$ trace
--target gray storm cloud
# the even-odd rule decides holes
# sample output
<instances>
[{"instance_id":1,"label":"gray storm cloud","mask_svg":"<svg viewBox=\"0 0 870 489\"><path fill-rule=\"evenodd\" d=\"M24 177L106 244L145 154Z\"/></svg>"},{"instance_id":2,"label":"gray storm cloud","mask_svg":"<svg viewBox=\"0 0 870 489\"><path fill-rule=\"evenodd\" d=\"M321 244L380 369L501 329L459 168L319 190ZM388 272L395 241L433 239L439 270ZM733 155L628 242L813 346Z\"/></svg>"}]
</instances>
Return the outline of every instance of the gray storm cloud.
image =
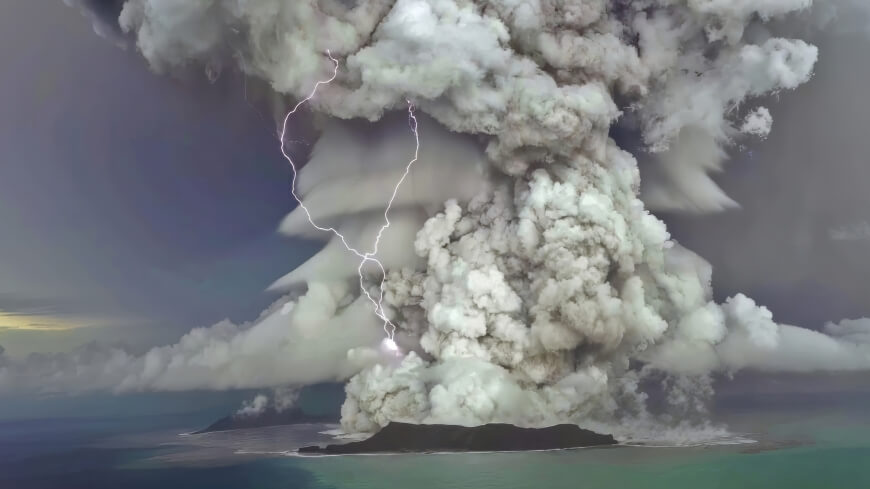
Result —
<instances>
[{"instance_id":1,"label":"gray storm cloud","mask_svg":"<svg viewBox=\"0 0 870 489\"><path fill-rule=\"evenodd\" d=\"M415 152L415 142L406 117L392 115L375 124L331 120L314 147L309 161L299 174L297 190L318 225L335 227L355 249L369 250L384 221L384 212L387 201ZM421 146L418 158L397 194L390 211L391 226L385 232L378 259L389 269L411 268L419 269L425 264L410 245L425 221L442 208L445 200L455 198L465 201L480 193L487 185L485 174L487 163L480 144L472 138L451 133L424 115L419 115L418 122L425 130L425 144ZM345 248L340 240L333 239L320 252L273 284L273 289L284 289L311 280L341 280L356 272L360 260ZM285 235L321 239L333 237L312 227L303 209L297 208L282 221L278 230Z\"/></svg>"},{"instance_id":2,"label":"gray storm cloud","mask_svg":"<svg viewBox=\"0 0 870 489\"><path fill-rule=\"evenodd\" d=\"M306 264L275 282L278 289L308 283L308 291L286 318L277 309L250 327L220 326L193 331L176 345L154 349L142 357L111 358L119 367L92 377L104 387L138 389L228 388L295 384L350 376L341 420L346 431L372 431L392 420L470 424L502 421L531 426L561 422L638 424L649 417L643 385L654 378L678 407L703 406L713 373L752 369L792 372L870 368L867 322L839 323L823 333L775 323L769 311L740 294L719 305L712 300L710 265L675 242L649 208L707 212L737 205L707 175L721 169L729 149L747 137L766 137L773 123L769 110L753 101L798 87L811 78L819 51L806 41L775 36L765 23L805 18L812 0L524 0L221 1L127 0L118 21L156 71L167 71L194 62L234 59L245 73L267 80L275 91L293 99L307 95L316 81L327 78L333 65L324 54L328 49L342 62L339 78L312 101L312 108L332 118L299 181L303 198L319 218L341 227L355 240L366 241L383 211L383 198L405 159L407 131L393 126L366 138L342 118L377 120L411 102L433 119L420 124L423 152L416 175L395 208L397 225L385 248L387 306L406 356L390 360L372 349L379 326L353 287L355 268L332 240ZM658 174L642 193L637 160L609 136L617 125L636 131ZM297 211L281 223L282 232L314 238ZM0 381L15 382L7 367Z\"/></svg>"},{"instance_id":3,"label":"gray storm cloud","mask_svg":"<svg viewBox=\"0 0 870 489\"><path fill-rule=\"evenodd\" d=\"M259 319L249 324L236 325L226 320L207 328L193 329L173 345L156 347L141 355L133 355L120 348L90 344L71 353L49 354L32 354L24 362L0 362L0 390L35 390L45 393L73 391L108 390L123 392L149 390L173 391L202 389L229 389L273 387L345 379L376 360L378 356L358 346L376 344L383 333L375 317L371 316L368 302L351 293L348 285L309 283L307 293L296 299L284 298L262 313Z\"/></svg>"}]
</instances>

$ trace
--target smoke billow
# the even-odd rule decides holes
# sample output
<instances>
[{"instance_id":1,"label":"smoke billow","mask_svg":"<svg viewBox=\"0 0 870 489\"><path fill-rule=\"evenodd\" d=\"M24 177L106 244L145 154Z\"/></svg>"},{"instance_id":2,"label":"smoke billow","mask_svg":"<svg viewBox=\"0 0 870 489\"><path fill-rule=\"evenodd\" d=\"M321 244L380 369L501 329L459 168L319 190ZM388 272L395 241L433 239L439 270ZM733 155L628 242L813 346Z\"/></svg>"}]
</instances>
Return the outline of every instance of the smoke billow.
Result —
<instances>
[{"instance_id":1,"label":"smoke billow","mask_svg":"<svg viewBox=\"0 0 870 489\"><path fill-rule=\"evenodd\" d=\"M361 250L370 250L375 237L383 224L385 204L415 151L414 141L405 116L390 115L375 124L343 121L332 121L325 127L297 181L297 192L310 210L312 219L319 224L334 227L343 235L351 246ZM442 208L448 197L467 201L487 186L484 177L486 161L479 144L471 138L453 134L421 114L417 121L427 127L426 136L427 144L420 148L419 157L396 195L390 214L391 225L384 233L379 259L388 269L414 268L419 269L425 264L410 245L427 218ZM273 284L273 289L284 289L306 281L341 280L356 273L360 259L347 250L339 240L332 240L320 252ZM320 232L312 227L303 209L298 208L283 220L279 227L280 232L289 236L325 239L333 235Z\"/></svg>"},{"instance_id":2,"label":"smoke billow","mask_svg":"<svg viewBox=\"0 0 870 489\"><path fill-rule=\"evenodd\" d=\"M0 363L0 390L37 390L43 393L98 390L130 391L153 390L173 391L203 389L234 389L270 387L345 379L377 359L377 355L358 346L376 344L383 331L371 313L368 301L352 293L347 283L325 284L311 282L305 295L295 299L284 298L262 313L258 320L250 324L237 325L225 320L207 328L194 328L176 344L154 348L141 355L132 355L122 348L91 343L70 353L48 354L32 354L21 362Z\"/></svg>"},{"instance_id":3,"label":"smoke billow","mask_svg":"<svg viewBox=\"0 0 870 489\"><path fill-rule=\"evenodd\" d=\"M253 399L243 402L242 406L233 415L237 417L255 417L260 415L270 408L279 413L283 412L293 407L296 403L299 397L299 391L291 387L280 387L273 390L271 397L266 394L257 394Z\"/></svg>"},{"instance_id":4,"label":"smoke billow","mask_svg":"<svg viewBox=\"0 0 870 489\"><path fill-rule=\"evenodd\" d=\"M326 50L341 60L341 75L312 101L313 109L332 118L301 177L300 193L317 218L340 227L357 243L370 238L406 149L393 129L372 140L342 118L376 121L410 101L435 120L421 123L423 153L413 189L401 194L383 257L389 269L385 299L407 355L394 361L368 350L359 371L346 365L307 374L310 380L351 374L341 421L347 431L372 431L392 420L473 424L500 421L533 426L567 421L586 424L620 422L627 427L650 418L644 385L658 383L675 409L699 410L711 393L711 375L752 368L779 372L870 368L867 322L831 324L825 334L773 322L770 311L739 294L720 305L712 301L710 265L675 242L649 208L707 212L737 206L708 176L721 169L729 149L746 138L767 136L773 123L769 110L754 101L800 86L811 78L819 52L806 41L775 36L768 21L806 20L812 0L717 1L713 0L374 0L234 1L126 0L118 21L156 71L232 58L246 74L267 80L276 92L299 99L332 71ZM302 350L333 352L374 343L355 336L373 316L356 298L324 310L312 335L297 338L298 317L220 334L218 342L199 345L197 331L181 342L129 361L120 385L126 388L234 387L298 382L298 372L275 372L312 361ZM310 261L274 284L281 289L308 281L311 302L319 298L314 280L354 284L355 263L332 241ZM634 134L655 176L641 191L638 161L610 136L616 126ZM313 237L295 212L280 227L287 233ZM259 331L265 328L294 345L295 359ZM335 340L336 322L348 337Z\"/></svg>"},{"instance_id":5,"label":"smoke billow","mask_svg":"<svg viewBox=\"0 0 870 489\"><path fill-rule=\"evenodd\" d=\"M241 408L234 413L234 416L239 417L253 417L261 415L267 408L269 403L269 399L266 395L258 394L252 400L244 402Z\"/></svg>"}]
</instances>

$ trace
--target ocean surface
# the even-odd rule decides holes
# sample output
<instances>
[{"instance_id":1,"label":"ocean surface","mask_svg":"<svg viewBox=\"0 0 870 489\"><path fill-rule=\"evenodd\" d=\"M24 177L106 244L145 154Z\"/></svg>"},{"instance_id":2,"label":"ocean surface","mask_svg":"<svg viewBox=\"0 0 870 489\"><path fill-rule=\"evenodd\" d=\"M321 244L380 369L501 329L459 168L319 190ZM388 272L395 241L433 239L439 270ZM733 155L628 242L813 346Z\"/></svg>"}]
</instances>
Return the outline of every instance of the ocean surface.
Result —
<instances>
[{"instance_id":1,"label":"ocean surface","mask_svg":"<svg viewBox=\"0 0 870 489\"><path fill-rule=\"evenodd\" d=\"M292 455L292 449L305 444L330 441L330 437L321 433L333 427L306 425L184 436L207 421L193 416L149 416L106 418L61 418L0 421L0 489L133 489L137 488L186 489L243 489L490 488L703 489L731 488L752 489L812 489L870 488L870 412L866 397L843 403L801 403L736 409L721 418L737 436L732 441L749 438L757 442L676 447L627 446L549 452L301 457Z\"/></svg>"}]
</instances>

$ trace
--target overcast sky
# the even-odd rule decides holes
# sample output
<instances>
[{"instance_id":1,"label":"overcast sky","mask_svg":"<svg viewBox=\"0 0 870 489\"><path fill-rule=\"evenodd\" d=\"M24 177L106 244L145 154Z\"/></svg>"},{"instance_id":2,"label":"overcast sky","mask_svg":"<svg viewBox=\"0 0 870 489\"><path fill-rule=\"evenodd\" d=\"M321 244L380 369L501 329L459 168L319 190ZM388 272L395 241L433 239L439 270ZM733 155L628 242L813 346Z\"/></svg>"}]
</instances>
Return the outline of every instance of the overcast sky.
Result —
<instances>
[{"instance_id":1,"label":"overcast sky","mask_svg":"<svg viewBox=\"0 0 870 489\"><path fill-rule=\"evenodd\" d=\"M870 316L870 147L867 84L870 74L870 42L865 37L834 35L815 40L821 49L815 77L796 91L781 94L770 101L775 123L770 138L736 155L718 180L729 195L741 204L741 209L704 217L668 217L671 231L688 247L699 252L714 265L714 280L719 298L742 291L770 307L778 321L818 329L825 321L851 317Z\"/></svg>"},{"instance_id":2,"label":"overcast sky","mask_svg":"<svg viewBox=\"0 0 870 489\"><path fill-rule=\"evenodd\" d=\"M227 79L217 85L154 75L134 50L123 50L94 34L88 21L58 0L43 2L16 0L0 3L0 108L0 307L0 342L12 355L28 349L58 349L92 338L141 344L175 340L184 331L229 317L239 320L252 318L276 297L262 292L269 283L291 269L311 250L275 235L277 223L292 207L288 170L278 151L272 123L246 103L240 79ZM55 330L88 325L107 326L62 332Z\"/></svg>"},{"instance_id":3,"label":"overcast sky","mask_svg":"<svg viewBox=\"0 0 870 489\"><path fill-rule=\"evenodd\" d=\"M288 168L278 152L273 125L246 102L241 80L227 75L214 86L194 77L186 80L152 74L140 56L95 35L88 20L59 1L14 0L0 3L0 185L0 343L13 355L33 350L62 350L88 340L123 341L140 346L171 342L189 329L229 317L238 320L251 319L273 299L263 288L311 254L311 246L282 239L273 232L279 220L292 208ZM771 307L779 321L817 328L825 321L870 314L870 254L870 206L867 127L870 122L864 91L870 72L870 51L864 41L840 37L824 44L817 78L797 92L784 94L772 103L776 121L771 139L737 155L718 180L743 209L705 217L665 216L676 238L712 262L718 298L742 291ZM832 231L853 229L850 239L832 239Z\"/></svg>"}]
</instances>

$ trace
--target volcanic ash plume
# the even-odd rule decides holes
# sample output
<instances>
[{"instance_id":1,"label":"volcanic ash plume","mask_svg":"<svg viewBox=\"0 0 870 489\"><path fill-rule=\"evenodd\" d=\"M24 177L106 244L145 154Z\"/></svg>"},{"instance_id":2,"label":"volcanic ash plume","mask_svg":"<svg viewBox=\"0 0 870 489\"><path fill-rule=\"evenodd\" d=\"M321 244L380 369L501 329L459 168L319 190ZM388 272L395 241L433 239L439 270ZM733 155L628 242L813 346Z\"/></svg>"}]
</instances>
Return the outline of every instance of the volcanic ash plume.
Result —
<instances>
[{"instance_id":1,"label":"volcanic ash plume","mask_svg":"<svg viewBox=\"0 0 870 489\"><path fill-rule=\"evenodd\" d=\"M427 120L419 126L433 179L431 187L398 200L397 224L388 254L387 305L407 355L367 367L349 380L342 422L347 431L373 431L393 420L474 424L501 421L532 425L640 420L648 417L643 385L662 385L674 410L694 411L710 393L710 374L748 368L771 370L860 369L870 366L866 325L857 323L831 328L832 335L774 323L768 311L741 294L720 305L711 301L709 264L671 240L664 224L644 208L637 161L609 136L615 124L638 135L640 146L654 155L663 181L646 196L656 207L708 211L735 205L706 174L720 168L730 144L744 137L766 137L773 122L768 109L751 104L759 97L797 88L811 77L818 50L804 41L774 37L764 24L771 19L788 19L811 6L811 0L359 0L239 1L127 0L120 14L120 24L156 70L170 70L194 60L211 63L231 55L246 73L267 80L276 92L300 99L333 71L327 50L340 60L340 76L313 99L313 109L339 119L377 119L412 102L452 133ZM339 222L356 239L364 241L375 218L381 214L396 168L379 168L349 200L346 193L361 169L342 145L317 149L300 182L305 202L322 220ZM330 280L355 280L353 264L333 260L342 250L331 243L307 265L275 284L285 288L325 273ZM323 137L368 151L350 125L333 122ZM490 166L486 183L462 187L465 177L484 157ZM288 216L282 229L290 233L309 234L298 214ZM476 136L478 147L461 134Z\"/></svg>"},{"instance_id":2,"label":"volcanic ash plume","mask_svg":"<svg viewBox=\"0 0 870 489\"><path fill-rule=\"evenodd\" d=\"M242 406L233 415L237 417L254 417L262 415L267 409L271 408L280 413L294 407L299 397L299 391L291 387L281 387L274 390L271 400L269 395L265 394L257 394L253 399L243 402Z\"/></svg>"}]
</instances>

